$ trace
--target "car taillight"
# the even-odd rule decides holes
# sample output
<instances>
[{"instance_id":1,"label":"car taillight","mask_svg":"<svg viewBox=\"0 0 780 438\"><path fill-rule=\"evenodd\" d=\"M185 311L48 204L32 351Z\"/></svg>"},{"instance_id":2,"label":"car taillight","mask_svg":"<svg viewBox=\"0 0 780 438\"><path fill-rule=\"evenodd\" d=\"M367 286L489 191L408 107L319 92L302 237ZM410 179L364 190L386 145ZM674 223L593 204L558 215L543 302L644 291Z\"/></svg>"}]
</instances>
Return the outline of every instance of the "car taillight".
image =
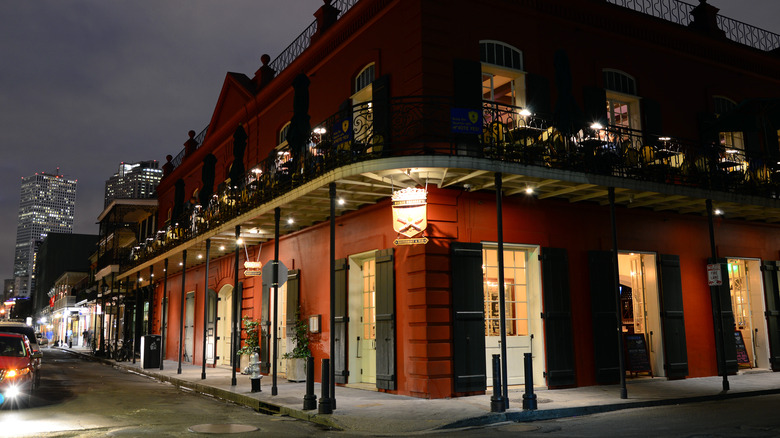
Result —
<instances>
[{"instance_id":1,"label":"car taillight","mask_svg":"<svg viewBox=\"0 0 780 438\"><path fill-rule=\"evenodd\" d=\"M8 378L13 378L20 377L29 373L31 369L27 368L24 368L20 369L11 369L6 371L5 377Z\"/></svg>"}]
</instances>

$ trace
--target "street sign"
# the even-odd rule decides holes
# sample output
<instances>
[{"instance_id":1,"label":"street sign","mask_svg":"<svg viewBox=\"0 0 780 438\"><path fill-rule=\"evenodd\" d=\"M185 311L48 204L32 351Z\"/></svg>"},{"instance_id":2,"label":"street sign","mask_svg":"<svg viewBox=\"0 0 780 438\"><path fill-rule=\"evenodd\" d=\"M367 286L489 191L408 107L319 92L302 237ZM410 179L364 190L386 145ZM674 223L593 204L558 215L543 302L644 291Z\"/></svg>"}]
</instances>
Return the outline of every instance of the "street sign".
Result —
<instances>
[{"instance_id":1,"label":"street sign","mask_svg":"<svg viewBox=\"0 0 780 438\"><path fill-rule=\"evenodd\" d=\"M722 286L722 273L720 264L708 264L707 266L708 286Z\"/></svg>"},{"instance_id":2,"label":"street sign","mask_svg":"<svg viewBox=\"0 0 780 438\"><path fill-rule=\"evenodd\" d=\"M273 287L273 268L275 261L271 261L262 267L262 271L263 283ZM285 284L288 278L288 269L282 262L278 262L278 286Z\"/></svg>"},{"instance_id":3,"label":"street sign","mask_svg":"<svg viewBox=\"0 0 780 438\"><path fill-rule=\"evenodd\" d=\"M244 269L245 267L244 276L260 276L262 273L261 269L262 267L262 263L258 261L244 261Z\"/></svg>"}]
</instances>

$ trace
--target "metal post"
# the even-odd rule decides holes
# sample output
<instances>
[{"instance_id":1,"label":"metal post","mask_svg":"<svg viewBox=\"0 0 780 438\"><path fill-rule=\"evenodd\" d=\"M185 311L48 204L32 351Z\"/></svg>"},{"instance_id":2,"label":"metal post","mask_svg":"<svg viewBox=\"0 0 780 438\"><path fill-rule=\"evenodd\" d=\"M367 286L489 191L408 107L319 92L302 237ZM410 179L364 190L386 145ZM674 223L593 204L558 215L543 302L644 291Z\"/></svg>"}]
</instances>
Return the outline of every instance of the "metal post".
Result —
<instances>
[{"instance_id":1,"label":"metal post","mask_svg":"<svg viewBox=\"0 0 780 438\"><path fill-rule=\"evenodd\" d=\"M134 335L132 338L132 348L130 349L132 356L132 363L135 364L136 363L135 350L138 344L136 341L140 336L139 326L143 327L142 326L142 318L139 321L139 312L142 316L141 301L141 289L140 285L141 281L140 275L140 271L138 271L137 274L135 291L136 295L135 319L133 326Z\"/></svg>"},{"instance_id":2,"label":"metal post","mask_svg":"<svg viewBox=\"0 0 780 438\"><path fill-rule=\"evenodd\" d=\"M238 327L240 327L240 321L237 321L237 294L239 270L240 244L239 245L240 231L240 225L236 225L235 230L235 240L236 238L234 261L234 286L232 292L232 310L231 345L231 356L230 363L232 372L231 385L235 386L237 385L236 370L237 343L240 342L240 332L238 332Z\"/></svg>"},{"instance_id":3,"label":"metal post","mask_svg":"<svg viewBox=\"0 0 780 438\"><path fill-rule=\"evenodd\" d=\"M186 266L187 250L185 249L182 254L181 288L180 305L180 317L179 338L178 361L177 375L182 373L182 363L183 341L183 332L185 313L184 315L185 307L185 301L186 297L185 293L185 284Z\"/></svg>"},{"instance_id":4,"label":"metal post","mask_svg":"<svg viewBox=\"0 0 780 438\"><path fill-rule=\"evenodd\" d=\"M160 327L161 335L161 347L160 370L164 370L164 362L166 354L167 322L167 299L168 277L167 268L168 270L168 261L167 257L164 261L164 275L163 286L162 307Z\"/></svg>"},{"instance_id":5,"label":"metal post","mask_svg":"<svg viewBox=\"0 0 780 438\"><path fill-rule=\"evenodd\" d=\"M725 335L725 329L723 326L723 319L721 298L721 294L718 286L710 286L712 300L715 305L714 312L716 313L715 320L716 338L719 344L721 352L720 357L720 366L722 373L722 385L723 391L728 391L730 387L728 379L728 374L726 362ZM712 258L712 263L719 263L717 256L717 249L715 243L713 213L713 207L711 199L706 199L706 207L708 215L709 233Z\"/></svg>"},{"instance_id":6,"label":"metal post","mask_svg":"<svg viewBox=\"0 0 780 438\"><path fill-rule=\"evenodd\" d=\"M503 394L505 409L509 409L507 352L506 341L506 310L505 295L504 272L503 243L502 193L502 174L498 171L495 175L497 222L498 260L499 307L500 315L500 348L502 372Z\"/></svg>"},{"instance_id":7,"label":"metal post","mask_svg":"<svg viewBox=\"0 0 780 438\"><path fill-rule=\"evenodd\" d=\"M206 354L207 342L208 320L209 290L209 269L210 247L211 242L210 239L206 239L206 264L205 269L204 290L203 331L202 354L202 366L201 379L206 379Z\"/></svg>"},{"instance_id":8,"label":"metal post","mask_svg":"<svg viewBox=\"0 0 780 438\"><path fill-rule=\"evenodd\" d=\"M619 368L621 391L620 395L621 399L627 399L627 391L625 373L625 368L623 348L622 318L620 296L620 281L619 276L618 251L615 206L615 192L614 187L608 187L608 194L610 205L610 212L612 233L613 249L612 259L613 263L613 280L615 285L615 289L614 293L616 302L616 328L618 336L618 348Z\"/></svg>"},{"instance_id":9,"label":"metal post","mask_svg":"<svg viewBox=\"0 0 780 438\"><path fill-rule=\"evenodd\" d=\"M119 327L118 320L119 312L118 308L119 300L119 292L121 289L121 279L119 282L116 293L116 301L114 301L115 277L115 273L112 273L112 285L111 289L112 293L112 297L111 302L112 306L112 310L116 315L112 319L112 323L109 327L109 336L110 340L113 336L115 350L114 351L116 357L116 348L118 345L118 331Z\"/></svg>"},{"instance_id":10,"label":"metal post","mask_svg":"<svg viewBox=\"0 0 780 438\"><path fill-rule=\"evenodd\" d=\"M150 265L149 274L149 307L148 324L146 330L146 334L153 334L153 322L155 302L156 288L153 281L154 277L154 265Z\"/></svg>"},{"instance_id":11,"label":"metal post","mask_svg":"<svg viewBox=\"0 0 780 438\"><path fill-rule=\"evenodd\" d=\"M331 373L330 368L330 359L324 358L322 361L322 372L321 395L318 412L320 414L332 414L333 410L329 391L331 386L329 381Z\"/></svg>"},{"instance_id":12,"label":"metal post","mask_svg":"<svg viewBox=\"0 0 780 438\"><path fill-rule=\"evenodd\" d=\"M329 376L330 380L330 387L328 405L331 410L336 409L335 384L335 359L332 357L335 350L335 288L335 230L336 192L336 185L334 181L329 184L330 212L330 252L329 256L330 262L330 297L329 301L330 307L329 328L330 332L329 339L329 357L334 360Z\"/></svg>"},{"instance_id":13,"label":"metal post","mask_svg":"<svg viewBox=\"0 0 780 438\"><path fill-rule=\"evenodd\" d=\"M506 410L505 401L503 400L500 367L500 354L492 354L493 395L491 398L491 412L505 412Z\"/></svg>"},{"instance_id":14,"label":"metal post","mask_svg":"<svg viewBox=\"0 0 780 438\"><path fill-rule=\"evenodd\" d=\"M524 353L524 369L525 391L523 398L523 410L537 410L537 398L534 393L533 384L533 374L532 353Z\"/></svg>"},{"instance_id":15,"label":"metal post","mask_svg":"<svg viewBox=\"0 0 780 438\"><path fill-rule=\"evenodd\" d=\"M312 410L317 408L316 395L314 392L314 360L313 356L306 357L306 392L303 399L303 410Z\"/></svg>"},{"instance_id":16,"label":"metal post","mask_svg":"<svg viewBox=\"0 0 780 438\"><path fill-rule=\"evenodd\" d=\"M279 337L277 331L279 326L278 321L278 302L279 298L278 293L278 287L279 277L278 273L279 267L279 243L280 207L274 208L275 234L274 256L272 273L273 301L273 333L272 337L273 341L272 356L272 382L271 395L274 396L278 394L277 382L278 342Z\"/></svg>"},{"instance_id":17,"label":"metal post","mask_svg":"<svg viewBox=\"0 0 780 438\"><path fill-rule=\"evenodd\" d=\"M95 334L99 336L99 340L100 346L98 355L105 356L105 327L106 305L106 295L108 291L108 287L106 287L106 290L101 290L101 307L100 328L100 332ZM103 282L105 282L105 278L103 278Z\"/></svg>"}]
</instances>

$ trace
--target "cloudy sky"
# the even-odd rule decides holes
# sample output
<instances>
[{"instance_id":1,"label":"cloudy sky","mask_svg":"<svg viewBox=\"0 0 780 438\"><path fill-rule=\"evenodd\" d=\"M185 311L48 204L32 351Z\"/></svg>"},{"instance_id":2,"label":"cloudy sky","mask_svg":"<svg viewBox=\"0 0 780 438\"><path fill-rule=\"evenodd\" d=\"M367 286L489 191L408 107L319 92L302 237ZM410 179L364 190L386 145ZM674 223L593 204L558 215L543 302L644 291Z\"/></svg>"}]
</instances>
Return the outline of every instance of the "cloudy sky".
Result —
<instances>
[{"instance_id":1,"label":"cloudy sky","mask_svg":"<svg viewBox=\"0 0 780 438\"><path fill-rule=\"evenodd\" d=\"M0 279L11 278L21 178L40 171L59 172L78 181L74 232L97 234L96 218L102 210L105 180L113 174L121 161L164 160L166 155L179 153L190 129L200 132L208 123L227 71L234 71L251 77L261 64L260 57L266 52L274 58L315 19L312 14L323 4L320 0L0 0ZM721 14L780 34L780 0L710 0L711 4L721 8Z\"/></svg>"}]
</instances>

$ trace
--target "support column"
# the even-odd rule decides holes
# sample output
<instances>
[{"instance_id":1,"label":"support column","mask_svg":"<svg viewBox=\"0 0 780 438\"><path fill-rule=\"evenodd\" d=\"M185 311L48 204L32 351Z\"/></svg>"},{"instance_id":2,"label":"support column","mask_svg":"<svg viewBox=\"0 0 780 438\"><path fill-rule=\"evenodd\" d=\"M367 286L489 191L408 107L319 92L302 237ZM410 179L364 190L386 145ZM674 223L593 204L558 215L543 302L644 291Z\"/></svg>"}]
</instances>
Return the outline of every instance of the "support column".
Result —
<instances>
[{"instance_id":1,"label":"support column","mask_svg":"<svg viewBox=\"0 0 780 438\"><path fill-rule=\"evenodd\" d=\"M137 274L135 289L136 298L135 303L136 303L134 311L135 319L133 326L132 347L130 350L132 355L132 363L135 364L136 362L135 354L136 348L140 343L140 337L142 333L143 321L142 317L143 315L141 293L142 295L140 271L138 271Z\"/></svg>"},{"instance_id":2,"label":"support column","mask_svg":"<svg viewBox=\"0 0 780 438\"><path fill-rule=\"evenodd\" d=\"M506 342L506 308L505 297L504 274L503 240L502 187L502 174L498 172L494 176L495 181L496 195L497 221L498 265L499 300L500 322L501 361L502 379L502 389L505 409L509 409L507 351Z\"/></svg>"},{"instance_id":3,"label":"support column","mask_svg":"<svg viewBox=\"0 0 780 438\"><path fill-rule=\"evenodd\" d=\"M164 261L164 269L163 292L161 307L162 306L160 327L161 337L161 347L160 370L164 370L164 362L166 355L167 324L167 299L168 277L167 268L168 270L168 260L167 257Z\"/></svg>"},{"instance_id":4,"label":"support column","mask_svg":"<svg viewBox=\"0 0 780 438\"><path fill-rule=\"evenodd\" d=\"M715 314L715 322L716 336L721 353L720 356L720 368L722 372L722 387L723 391L728 391L730 387L728 379L728 372L726 362L725 333L724 331L721 301L721 296L714 297L720 293L718 286L710 286L710 290L712 298L712 302L716 305L714 310ZM715 242L713 215L713 207L711 199L706 199L706 207L708 216L709 234L711 250L712 263L718 263L717 250Z\"/></svg>"},{"instance_id":5,"label":"support column","mask_svg":"<svg viewBox=\"0 0 780 438\"><path fill-rule=\"evenodd\" d=\"M234 259L234 286L232 292L232 307L231 348L231 357L230 362L232 373L231 383L232 387L237 385L236 372L236 359L238 347L237 345L240 340L240 331L238 331L238 327L240 327L240 321L237 321L238 316L237 307L240 309L237 296L239 269L240 245L240 225L236 225L235 230L235 242L236 240Z\"/></svg>"},{"instance_id":6,"label":"support column","mask_svg":"<svg viewBox=\"0 0 780 438\"><path fill-rule=\"evenodd\" d=\"M275 225L274 238L275 239L272 281L273 295L273 333L272 337L273 343L272 352L272 382L271 395L274 396L278 394L277 382L278 342L278 323L279 277L278 273L279 267L279 252L280 220L280 207L274 208L274 221Z\"/></svg>"},{"instance_id":7,"label":"support column","mask_svg":"<svg viewBox=\"0 0 780 438\"><path fill-rule=\"evenodd\" d=\"M204 285L204 298L203 302L204 304L203 331L202 354L202 366L201 379L206 379L206 351L207 343L208 321L209 290L209 270L210 248L211 243L210 239L206 239L206 263Z\"/></svg>"},{"instance_id":8,"label":"support column","mask_svg":"<svg viewBox=\"0 0 780 438\"><path fill-rule=\"evenodd\" d=\"M187 250L185 249L182 254L181 288L180 303L180 317L179 338L178 361L177 375L182 373L182 363L183 339L185 302L186 296L185 288L186 272L186 266Z\"/></svg>"},{"instance_id":9,"label":"support column","mask_svg":"<svg viewBox=\"0 0 780 438\"><path fill-rule=\"evenodd\" d=\"M620 282L619 275L618 252L615 206L615 192L614 187L608 187L608 193L610 208L611 226L613 246L612 256L615 291L614 291L616 303L616 328L618 332L618 347L619 368L621 391L620 395L621 399L627 399L627 392L625 372L625 363L623 349L622 316L620 298Z\"/></svg>"},{"instance_id":10,"label":"support column","mask_svg":"<svg viewBox=\"0 0 780 438\"><path fill-rule=\"evenodd\" d=\"M330 381L329 402L330 409L336 409L335 384L335 360L333 356L335 348L334 328L335 326L335 291L336 287L335 274L335 231L336 193L336 185L334 181L329 184L330 212L330 253L329 255L330 267L329 271L330 275L330 297L329 301L330 307L330 317L329 328L330 332L329 341L329 352L330 364L329 377Z\"/></svg>"}]
</instances>

